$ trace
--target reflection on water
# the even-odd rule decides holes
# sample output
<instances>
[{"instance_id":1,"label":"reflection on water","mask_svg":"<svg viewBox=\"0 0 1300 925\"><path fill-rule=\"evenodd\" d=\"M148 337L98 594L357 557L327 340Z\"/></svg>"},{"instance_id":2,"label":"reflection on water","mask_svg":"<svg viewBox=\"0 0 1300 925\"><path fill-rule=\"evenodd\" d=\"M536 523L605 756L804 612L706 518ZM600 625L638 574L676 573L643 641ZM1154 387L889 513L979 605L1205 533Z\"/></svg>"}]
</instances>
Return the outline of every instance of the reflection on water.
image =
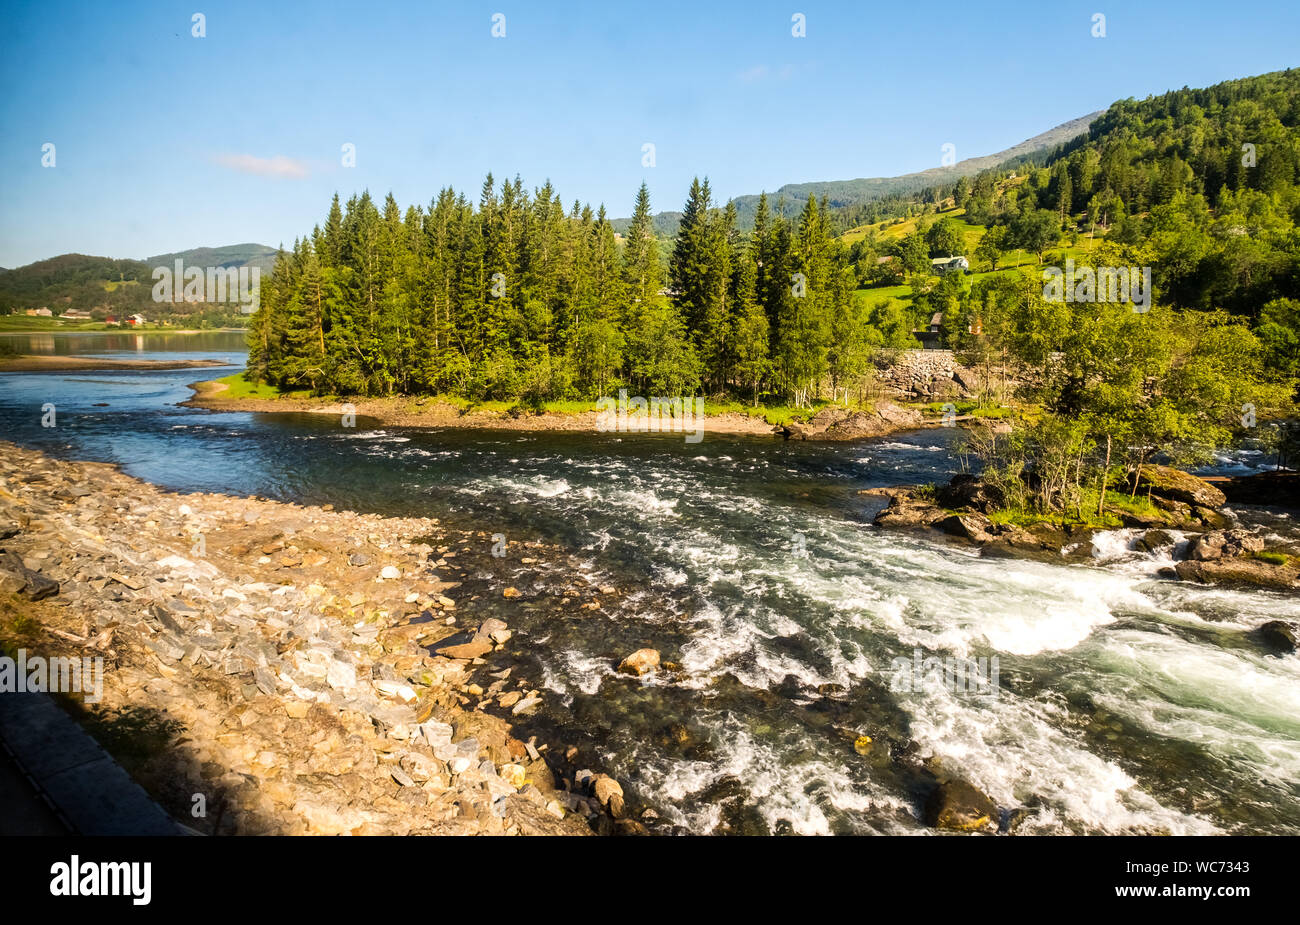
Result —
<instances>
[{"instance_id":1,"label":"reflection on water","mask_svg":"<svg viewBox=\"0 0 1300 925\"><path fill-rule=\"evenodd\" d=\"M18 353L38 355L98 355L128 351L136 353L184 353L243 352L246 348L245 333L238 331L220 331L185 333L160 331L138 332L68 332L0 333L0 341L15 348Z\"/></svg>"}]
</instances>

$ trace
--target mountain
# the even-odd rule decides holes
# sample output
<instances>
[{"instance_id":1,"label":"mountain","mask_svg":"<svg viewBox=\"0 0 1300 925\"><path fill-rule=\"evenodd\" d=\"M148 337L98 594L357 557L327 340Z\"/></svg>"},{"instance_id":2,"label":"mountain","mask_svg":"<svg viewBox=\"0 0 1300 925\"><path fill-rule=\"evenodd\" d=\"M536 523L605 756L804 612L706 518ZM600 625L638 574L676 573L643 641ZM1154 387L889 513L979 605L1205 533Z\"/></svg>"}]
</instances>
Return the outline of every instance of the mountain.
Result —
<instances>
[{"instance_id":1,"label":"mountain","mask_svg":"<svg viewBox=\"0 0 1300 925\"><path fill-rule=\"evenodd\" d=\"M161 266L172 270L178 258L188 267L260 267L264 275L269 275L278 250L265 245L249 243L212 248L198 248L155 256L143 261L77 254L64 254L17 268L0 271L0 315L35 308L48 308L57 315L70 308L90 311L97 319L111 313L119 316L139 312L149 317L184 318L193 323L242 324L238 305L209 305L205 303L157 302L153 301L154 269Z\"/></svg>"},{"instance_id":2,"label":"mountain","mask_svg":"<svg viewBox=\"0 0 1300 925\"><path fill-rule=\"evenodd\" d=\"M787 215L798 214L809 197L827 198L832 208L844 208L894 196L907 195L933 186L952 183L963 176L972 177L984 170L1011 161L1055 148L1088 133L1090 124L1106 111L1102 110L1069 121L997 153L963 160L949 166L942 166L899 176L786 184L768 195L769 206L774 209L779 199L784 198ZM735 198L739 228L746 229L752 227L759 196L750 194ZM661 212L654 216L656 234L669 237L676 235L681 212ZM616 219L611 223L617 232L626 233L631 219Z\"/></svg>"},{"instance_id":3,"label":"mountain","mask_svg":"<svg viewBox=\"0 0 1300 925\"><path fill-rule=\"evenodd\" d=\"M202 247L150 257L146 262L151 266L172 266L177 259L181 259L185 266L236 268L243 266L259 267L263 274L269 274L276 259L277 249L266 245L250 243L215 247Z\"/></svg>"}]
</instances>

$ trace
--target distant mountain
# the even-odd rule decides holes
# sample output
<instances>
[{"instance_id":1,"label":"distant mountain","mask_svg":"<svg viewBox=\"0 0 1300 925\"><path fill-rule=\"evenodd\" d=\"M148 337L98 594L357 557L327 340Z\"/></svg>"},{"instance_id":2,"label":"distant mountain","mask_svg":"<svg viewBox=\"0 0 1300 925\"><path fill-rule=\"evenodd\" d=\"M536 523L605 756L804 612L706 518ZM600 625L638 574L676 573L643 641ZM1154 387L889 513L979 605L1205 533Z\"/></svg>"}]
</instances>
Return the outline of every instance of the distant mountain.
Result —
<instances>
[{"instance_id":1,"label":"distant mountain","mask_svg":"<svg viewBox=\"0 0 1300 925\"><path fill-rule=\"evenodd\" d=\"M949 166L943 166L894 177L812 182L787 184L768 194L769 205L774 210L779 199L784 198L786 214L798 214L810 196L827 198L832 208L844 208L894 196L916 192L935 185L950 184L964 176L974 176L982 171L1025 156L1053 149L1087 133L1090 124L1106 111L1102 110L1067 122L997 153L963 160ZM751 194L735 198L739 226L744 230L752 227L759 196ZM656 233L671 237L676 234L681 212L661 212L654 217ZM625 232L631 219L615 219L612 224L616 231Z\"/></svg>"},{"instance_id":2,"label":"distant mountain","mask_svg":"<svg viewBox=\"0 0 1300 925\"><path fill-rule=\"evenodd\" d=\"M278 251L263 244L243 244L212 248L199 248L156 256L144 261L67 253L18 268L0 271L0 314L21 312L27 309L49 308L56 316L69 309L89 310L96 319L112 314L120 316L138 312L150 317L183 318L192 323L241 324L245 322L237 304L218 304L153 301L154 269L160 267L174 268L175 260L181 259L186 267L261 267L264 275L269 273Z\"/></svg>"},{"instance_id":3,"label":"distant mountain","mask_svg":"<svg viewBox=\"0 0 1300 925\"><path fill-rule=\"evenodd\" d=\"M145 262L152 266L172 266L176 259L181 259L185 266L236 268L243 266L260 267L263 274L269 274L274 264L278 252L277 248L255 243L246 243L217 247L200 247L151 257Z\"/></svg>"}]
</instances>

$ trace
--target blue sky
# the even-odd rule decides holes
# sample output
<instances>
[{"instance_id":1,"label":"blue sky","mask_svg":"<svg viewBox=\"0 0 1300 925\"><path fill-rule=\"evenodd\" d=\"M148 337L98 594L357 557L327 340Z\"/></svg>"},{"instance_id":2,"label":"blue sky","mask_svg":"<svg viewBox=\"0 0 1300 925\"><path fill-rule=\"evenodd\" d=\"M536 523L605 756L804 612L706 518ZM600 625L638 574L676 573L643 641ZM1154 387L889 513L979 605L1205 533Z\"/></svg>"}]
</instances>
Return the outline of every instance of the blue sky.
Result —
<instances>
[{"instance_id":1,"label":"blue sky","mask_svg":"<svg viewBox=\"0 0 1300 925\"><path fill-rule=\"evenodd\" d=\"M1300 5L1293 1L1020 3L632 2L347 3L127 2L115 3L9 2L0 17L0 266L12 267L68 251L138 259L166 251L243 242L288 243L323 218L332 192L394 193L400 204L425 204L446 184L476 196L485 173L522 178L530 189L550 178L566 201L605 202L612 217L629 215L639 182L648 181L655 211L680 208L693 175L707 175L722 199L794 182L900 174L939 165L943 144L954 144L958 159L990 153L1115 101L1299 65ZM206 16L206 38L191 36L191 14ZM1106 14L1106 38L1092 38L1092 16ZM55 167L41 167L42 144L55 143ZM795 12L806 16L806 38L790 35ZM340 165L344 143L356 145L356 167ZM492 38L492 15L505 14L506 37ZM642 144L655 144L656 166L642 167Z\"/></svg>"}]
</instances>

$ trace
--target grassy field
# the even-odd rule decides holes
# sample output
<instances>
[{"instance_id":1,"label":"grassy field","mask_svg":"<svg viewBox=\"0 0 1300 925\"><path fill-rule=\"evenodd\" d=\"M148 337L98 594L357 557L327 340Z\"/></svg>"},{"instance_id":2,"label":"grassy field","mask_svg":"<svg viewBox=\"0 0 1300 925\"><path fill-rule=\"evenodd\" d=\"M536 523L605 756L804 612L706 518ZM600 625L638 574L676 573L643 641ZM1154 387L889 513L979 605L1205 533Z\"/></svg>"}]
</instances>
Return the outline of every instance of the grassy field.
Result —
<instances>
[{"instance_id":1,"label":"grassy field","mask_svg":"<svg viewBox=\"0 0 1300 925\"><path fill-rule=\"evenodd\" d=\"M0 332L17 333L44 333L58 331L91 331L116 330L116 328L108 328L103 322L62 320L53 318L37 317L22 315L0 315Z\"/></svg>"}]
</instances>

